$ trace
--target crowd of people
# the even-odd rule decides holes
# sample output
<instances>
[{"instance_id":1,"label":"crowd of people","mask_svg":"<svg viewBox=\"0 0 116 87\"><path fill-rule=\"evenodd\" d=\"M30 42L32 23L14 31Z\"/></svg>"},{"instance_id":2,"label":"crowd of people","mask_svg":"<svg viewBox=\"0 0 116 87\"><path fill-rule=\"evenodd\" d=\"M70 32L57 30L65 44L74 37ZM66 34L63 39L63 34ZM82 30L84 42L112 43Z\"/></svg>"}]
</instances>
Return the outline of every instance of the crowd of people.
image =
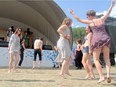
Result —
<instances>
[{"instance_id":1,"label":"crowd of people","mask_svg":"<svg viewBox=\"0 0 116 87\"><path fill-rule=\"evenodd\" d=\"M78 69L82 69L82 65L86 71L86 75L85 79L95 79L95 77L92 66L91 58L93 55L95 65L98 72L100 78L97 83L100 83L104 81L105 79L105 78L102 71L101 65L99 61L99 57L101 52L102 51L104 55L105 65L106 63L107 78L107 82L109 83L111 82L110 71L110 59L109 55L110 49L110 38L106 31L105 30L105 25L104 27L105 21L111 12L114 5L114 0L112 0L111 6L110 7L105 15L99 18L96 17L96 13L94 10L90 10L87 12L87 16L88 20L85 20L80 18L75 14L73 10L70 9L69 11L72 15L77 21L82 23L87 24L86 31L86 35L82 44L81 40L76 41L78 45L76 50L75 61L76 67L78 67ZM58 29L57 32L58 32L60 37L57 43L57 45L56 50L58 51L58 55L56 59L56 60L59 64L59 68L60 66L61 68L59 75L64 78L66 78L66 74L70 76L72 76L71 75L69 71L69 67L72 59L72 53L70 43L71 35L70 28L72 24L72 19L67 17L63 20L63 21L61 25ZM9 68L8 72L10 73L11 72L13 59L15 56L15 63L13 67L14 71L16 68L17 64L20 66L21 66L23 59L23 52L26 48L24 44L25 40L20 40L21 36L21 31L23 31L19 28L17 28L10 38L9 43L8 49L10 54ZM43 40L44 39L40 38L34 41L34 53L33 68L37 67L36 66L36 58L37 54L39 55L39 59L38 66L38 68L40 64L42 59L41 57L42 55L42 50ZM21 59L18 64L18 60L20 54L21 55ZM20 48L20 44L21 46L21 51Z\"/></svg>"},{"instance_id":2,"label":"crowd of people","mask_svg":"<svg viewBox=\"0 0 116 87\"><path fill-rule=\"evenodd\" d=\"M20 68L24 59L24 50L29 51L25 49L29 48L29 39L30 31L28 27L27 31L24 31L24 35L22 30L23 29L19 28L14 29L14 27L11 27L7 32L7 37L8 37L7 41L9 42L8 46L8 50L10 54L9 67L8 73L12 72L11 71L12 67L13 66L13 70L16 70L18 64L19 69ZM41 56L43 43L43 39L41 38L39 38L35 40L34 45L34 55L33 64L33 68L35 68L36 59L37 53L39 56L39 60L40 60L39 64L40 63L42 59ZM14 65L11 64L13 64L13 60L15 60L15 61Z\"/></svg>"},{"instance_id":3,"label":"crowd of people","mask_svg":"<svg viewBox=\"0 0 116 87\"><path fill-rule=\"evenodd\" d=\"M86 71L87 75L85 78L86 79L91 78L95 78L95 76L93 72L91 60L91 56L93 55L95 65L99 74L100 78L97 83L100 83L104 81L105 79L105 78L102 71L101 65L99 61L99 59L101 51L102 51L104 55L105 65L106 63L107 78L107 82L109 83L111 82L110 73L110 66L111 68L110 61L109 53L110 51L110 38L105 29L105 21L111 12L112 9L114 5L114 0L112 0L111 6L110 7L105 15L99 18L96 17L96 12L94 10L90 10L87 12L87 16L88 20L85 20L80 18L75 14L73 10L70 9L69 11L76 20L82 23L87 24L86 31L87 35L85 37L85 41L81 47L81 41L78 41L77 54L80 54L77 56L82 56L82 55L83 52L82 63ZM60 37L57 44L58 50L60 57L61 58L63 59L62 64L61 70L59 75L64 78L65 78L65 74L72 75L69 72L69 65L71 60L72 54L71 56L71 51L69 42L70 38L70 32L69 28L71 27L72 21L70 18L65 18L62 23L58 30L57 30L60 36ZM81 68L81 64L77 63L79 64L79 68ZM76 57L75 62L77 59ZM81 52L82 49L82 53Z\"/></svg>"}]
</instances>

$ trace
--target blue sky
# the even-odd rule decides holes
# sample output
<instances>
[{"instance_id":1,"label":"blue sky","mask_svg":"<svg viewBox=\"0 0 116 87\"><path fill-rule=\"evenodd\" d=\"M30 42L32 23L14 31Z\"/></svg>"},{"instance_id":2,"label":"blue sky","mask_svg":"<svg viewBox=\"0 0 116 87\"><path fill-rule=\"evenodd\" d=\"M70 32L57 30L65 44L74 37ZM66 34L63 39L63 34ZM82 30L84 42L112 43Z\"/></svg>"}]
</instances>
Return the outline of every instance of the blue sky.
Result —
<instances>
[{"instance_id":1,"label":"blue sky","mask_svg":"<svg viewBox=\"0 0 116 87\"><path fill-rule=\"evenodd\" d=\"M81 18L86 19L86 13L88 10L92 10L91 9L96 11L98 15L99 14L105 14L108 9L110 6L112 0L54 0L61 8L67 16L71 18L73 21L73 27L84 26L86 26L84 24L80 23L74 19L70 13L69 13L68 9L73 9L74 12ZM110 16L115 17L116 17L116 5L113 9L113 10Z\"/></svg>"}]
</instances>

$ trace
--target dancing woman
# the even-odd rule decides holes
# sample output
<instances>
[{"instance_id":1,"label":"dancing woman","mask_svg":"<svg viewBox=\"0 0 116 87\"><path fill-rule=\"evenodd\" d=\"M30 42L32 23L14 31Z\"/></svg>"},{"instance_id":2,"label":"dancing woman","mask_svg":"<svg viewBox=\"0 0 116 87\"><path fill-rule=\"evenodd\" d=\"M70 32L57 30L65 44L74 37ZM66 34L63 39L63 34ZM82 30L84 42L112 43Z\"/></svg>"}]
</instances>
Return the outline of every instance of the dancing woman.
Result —
<instances>
[{"instance_id":1,"label":"dancing woman","mask_svg":"<svg viewBox=\"0 0 116 87\"><path fill-rule=\"evenodd\" d=\"M60 54L60 56L63 60L61 69L60 74L61 77L65 78L65 74L66 74L70 76L69 70L69 66L71 61L71 58L72 54L69 42L70 38L70 29L69 28L71 27L72 21L70 18L65 18L62 23L60 27L58 28L57 32L59 33L60 37L57 43L57 47L58 47L60 53L58 55Z\"/></svg>"},{"instance_id":2,"label":"dancing woman","mask_svg":"<svg viewBox=\"0 0 116 87\"><path fill-rule=\"evenodd\" d=\"M110 66L111 68L109 55L110 51L110 38L105 29L105 21L108 17L111 12L115 2L116 1L112 0L111 6L110 7L105 15L99 18L96 17L96 12L93 10L91 10L87 12L87 16L88 20L85 20L80 18L76 15L75 14L73 11L74 10L69 10L70 12L76 20L85 24L87 24L91 27L93 34L91 41L91 49L93 52L94 61L98 72L100 77L100 78L97 83L100 83L104 81L105 79L102 71L101 64L99 62L99 57L102 49L103 52L106 65L107 75L107 82L109 83L111 82L110 73Z\"/></svg>"},{"instance_id":3,"label":"dancing woman","mask_svg":"<svg viewBox=\"0 0 116 87\"><path fill-rule=\"evenodd\" d=\"M92 55L88 53L92 53L90 52L91 50L90 49L90 45L92 34L91 30L88 25L85 30L86 30L86 34L87 34L84 38L85 41L83 45L82 46L82 50L83 54L82 63L84 67L84 69L85 69L87 74L85 78L86 79L90 79L90 78L94 79L95 77L93 71L91 59Z\"/></svg>"}]
</instances>

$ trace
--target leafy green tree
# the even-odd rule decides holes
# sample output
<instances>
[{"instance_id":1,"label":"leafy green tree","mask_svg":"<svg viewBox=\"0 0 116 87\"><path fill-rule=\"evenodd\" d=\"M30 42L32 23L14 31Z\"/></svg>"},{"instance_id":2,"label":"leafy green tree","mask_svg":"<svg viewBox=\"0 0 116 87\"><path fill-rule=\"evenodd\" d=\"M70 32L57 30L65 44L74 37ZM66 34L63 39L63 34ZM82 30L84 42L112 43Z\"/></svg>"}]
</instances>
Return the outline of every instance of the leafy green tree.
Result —
<instances>
[{"instance_id":1,"label":"leafy green tree","mask_svg":"<svg viewBox=\"0 0 116 87\"><path fill-rule=\"evenodd\" d=\"M79 28L74 28L72 29L73 35L73 42L75 42L77 38L78 39L83 39L83 38L85 35L85 27L77 27Z\"/></svg>"}]
</instances>

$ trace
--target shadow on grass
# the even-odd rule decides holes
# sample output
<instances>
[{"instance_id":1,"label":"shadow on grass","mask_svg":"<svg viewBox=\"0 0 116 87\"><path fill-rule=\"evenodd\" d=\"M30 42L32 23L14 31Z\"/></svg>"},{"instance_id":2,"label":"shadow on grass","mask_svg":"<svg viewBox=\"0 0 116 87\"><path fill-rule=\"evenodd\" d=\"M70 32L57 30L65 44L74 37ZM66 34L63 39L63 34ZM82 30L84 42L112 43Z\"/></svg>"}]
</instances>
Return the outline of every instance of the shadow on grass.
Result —
<instances>
[{"instance_id":1,"label":"shadow on grass","mask_svg":"<svg viewBox=\"0 0 116 87\"><path fill-rule=\"evenodd\" d=\"M111 73L111 75L116 75L116 73ZM97 72L95 75L99 75ZM104 73L104 75L107 75L107 73Z\"/></svg>"},{"instance_id":2,"label":"shadow on grass","mask_svg":"<svg viewBox=\"0 0 116 87\"><path fill-rule=\"evenodd\" d=\"M55 82L55 80L31 80L24 79L20 80L0 80L1 83L1 81L12 82Z\"/></svg>"},{"instance_id":3,"label":"shadow on grass","mask_svg":"<svg viewBox=\"0 0 116 87\"><path fill-rule=\"evenodd\" d=\"M116 87L116 83L112 83L110 84Z\"/></svg>"},{"instance_id":4,"label":"shadow on grass","mask_svg":"<svg viewBox=\"0 0 116 87\"><path fill-rule=\"evenodd\" d=\"M116 87L116 83L112 83L108 84L109 83L105 84L101 84L106 87L106 86L110 87L115 86Z\"/></svg>"},{"instance_id":5,"label":"shadow on grass","mask_svg":"<svg viewBox=\"0 0 116 87\"><path fill-rule=\"evenodd\" d=\"M89 79L79 78L72 78L69 80L98 80L98 78L93 79Z\"/></svg>"}]
</instances>

